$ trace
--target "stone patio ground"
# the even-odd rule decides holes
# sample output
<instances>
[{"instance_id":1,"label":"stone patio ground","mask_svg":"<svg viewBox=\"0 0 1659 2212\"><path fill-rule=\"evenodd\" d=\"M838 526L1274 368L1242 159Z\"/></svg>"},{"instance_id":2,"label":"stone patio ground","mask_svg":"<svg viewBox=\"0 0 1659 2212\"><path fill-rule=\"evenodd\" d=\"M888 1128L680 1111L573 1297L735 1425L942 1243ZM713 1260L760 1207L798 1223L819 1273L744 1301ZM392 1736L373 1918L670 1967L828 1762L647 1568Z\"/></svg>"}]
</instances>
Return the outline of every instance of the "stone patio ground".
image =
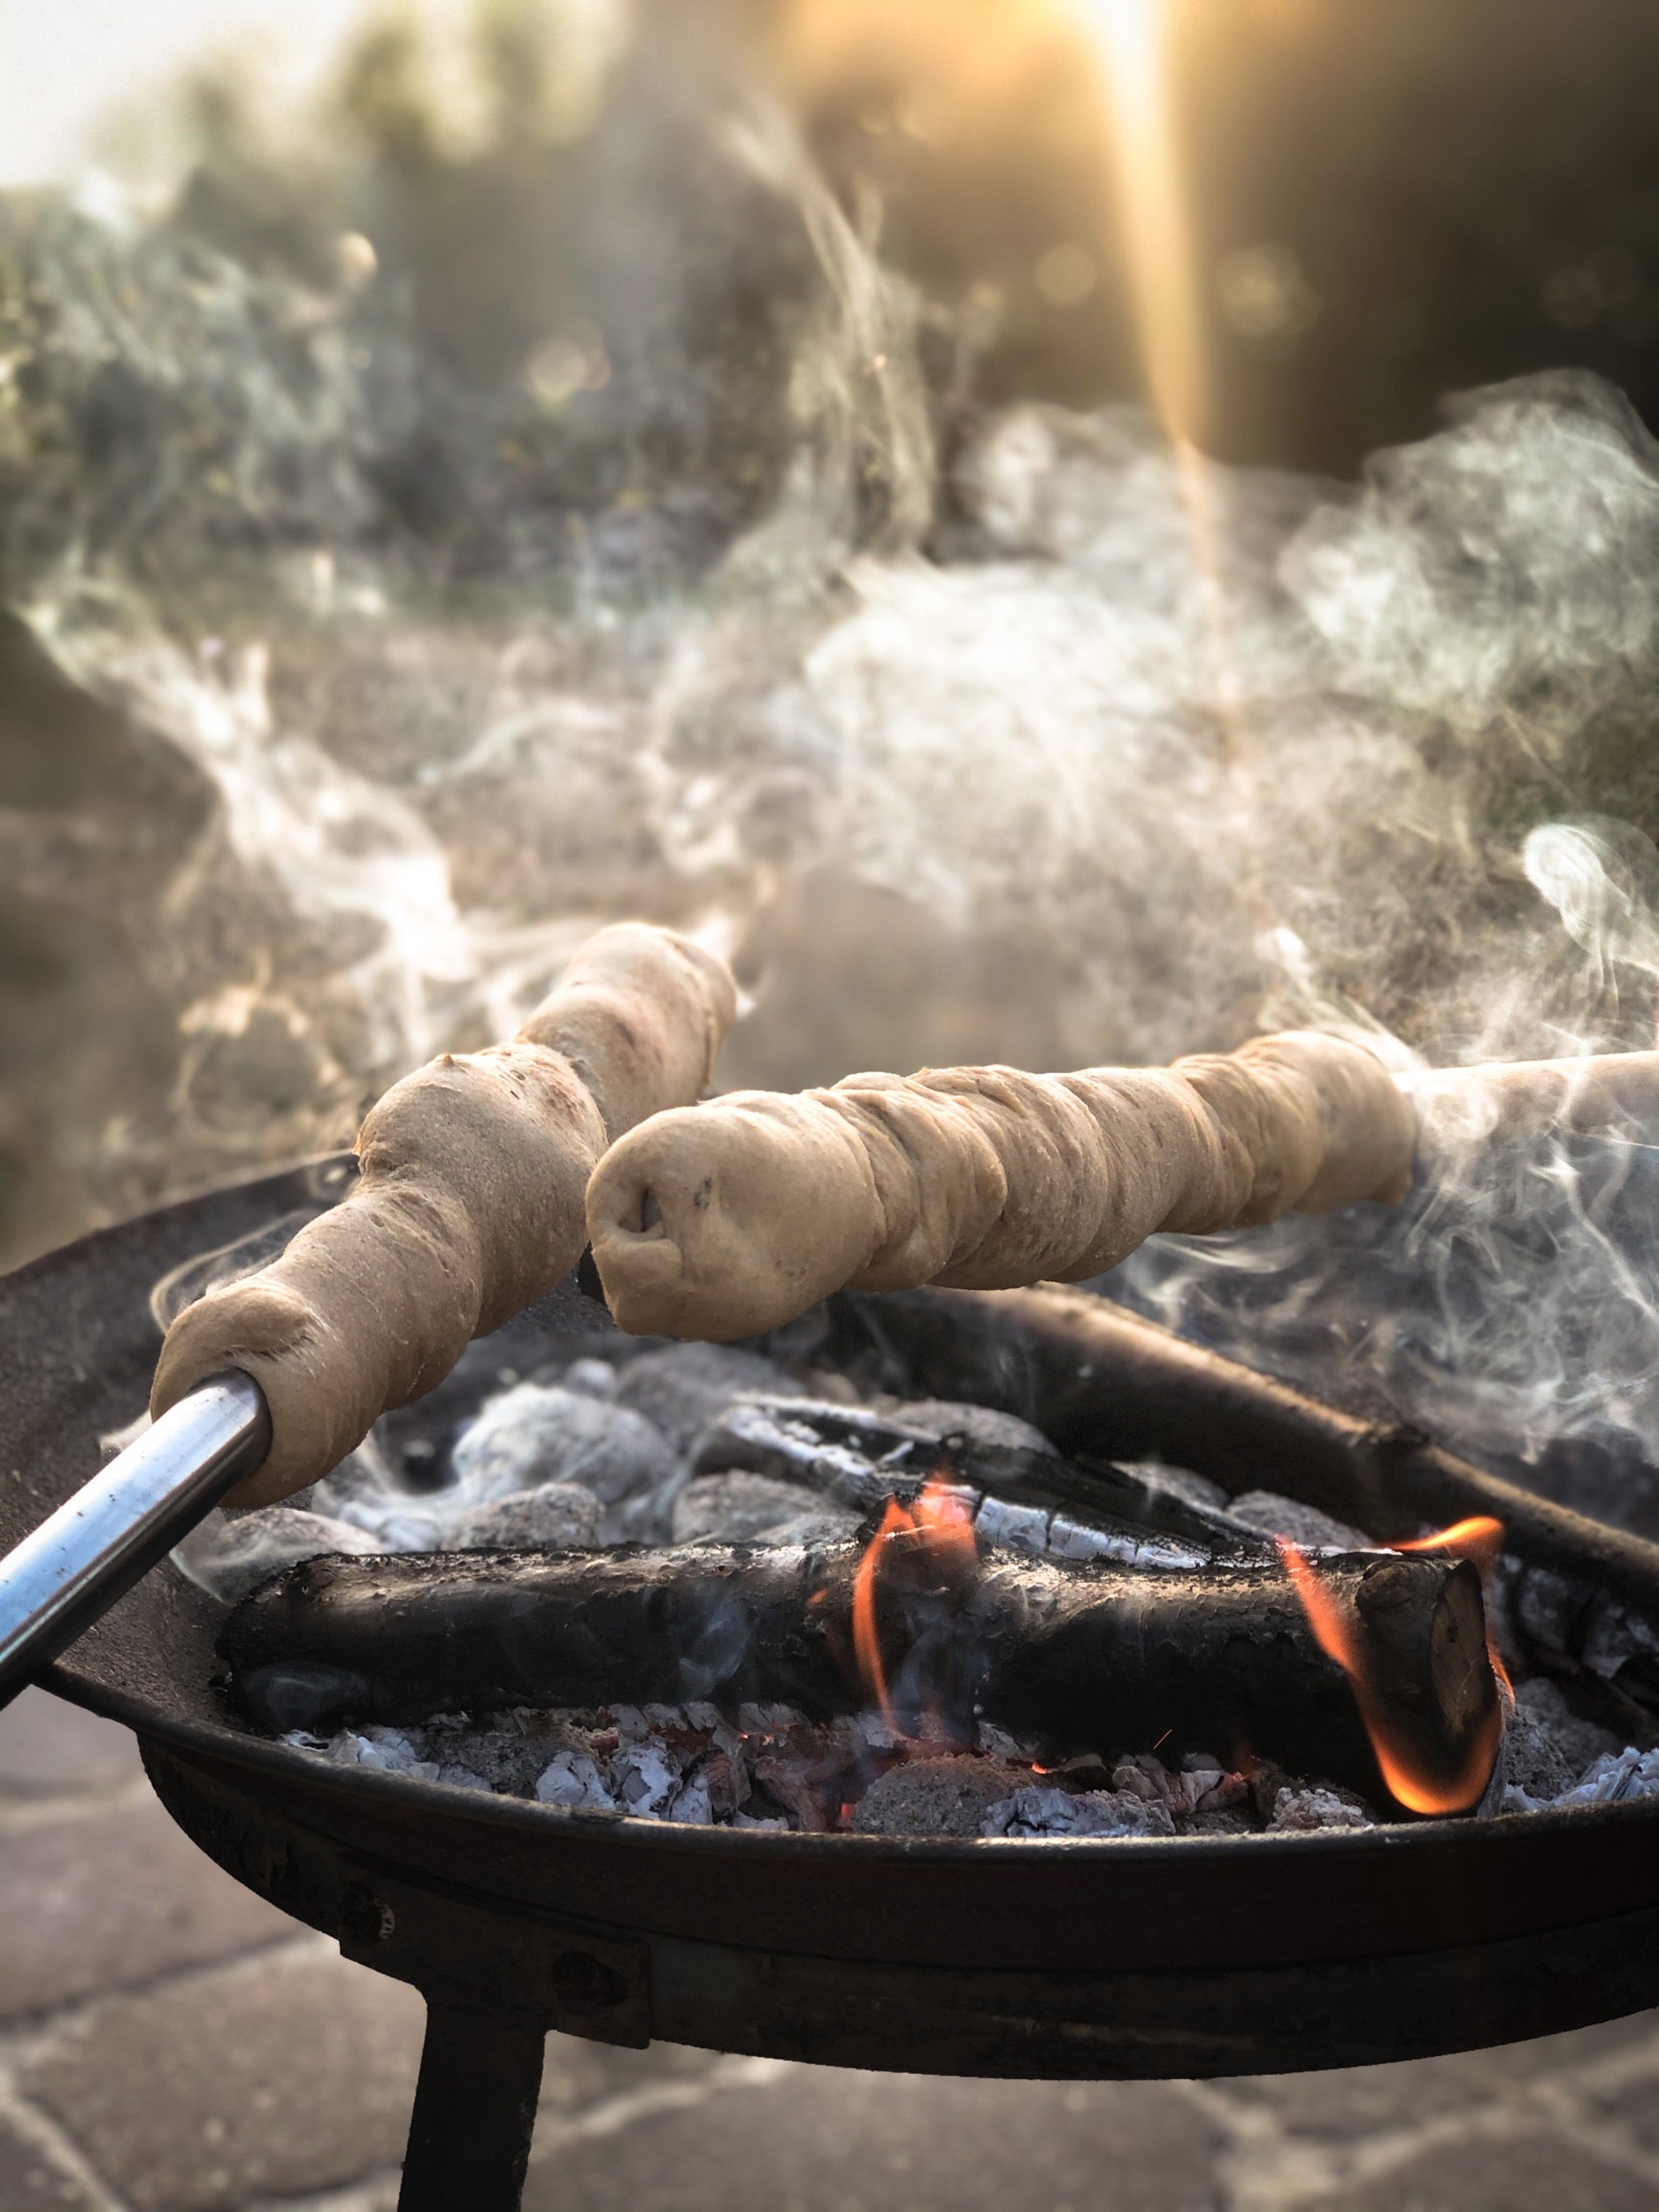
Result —
<instances>
[{"instance_id":1,"label":"stone patio ground","mask_svg":"<svg viewBox=\"0 0 1659 2212\"><path fill-rule=\"evenodd\" d=\"M1659 2201L1659 2014L1486 2054L1339 2073L1214 2084L995 2084L852 2073L661 2047L634 2054L553 2036L526 2202L530 2212L1649 2212ZM421 2007L403 1987L342 1962L334 1947L240 1890L175 1830L151 1794L127 1733L36 1693L0 1717L0 2212L390 2212L419 2053Z\"/></svg>"}]
</instances>

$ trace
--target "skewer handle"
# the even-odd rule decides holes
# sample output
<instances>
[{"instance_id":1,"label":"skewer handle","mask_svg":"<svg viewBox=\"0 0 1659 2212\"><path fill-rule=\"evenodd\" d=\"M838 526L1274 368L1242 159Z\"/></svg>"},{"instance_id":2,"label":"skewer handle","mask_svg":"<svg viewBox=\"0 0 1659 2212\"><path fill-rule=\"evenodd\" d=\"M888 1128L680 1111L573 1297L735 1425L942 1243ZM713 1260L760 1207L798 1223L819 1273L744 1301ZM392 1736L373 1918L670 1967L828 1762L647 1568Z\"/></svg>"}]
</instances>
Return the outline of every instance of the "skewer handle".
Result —
<instances>
[{"instance_id":1,"label":"skewer handle","mask_svg":"<svg viewBox=\"0 0 1659 2212\"><path fill-rule=\"evenodd\" d=\"M209 1379L165 1414L0 1561L0 1708L4 1706L180 1540L236 1483L259 1464L270 1446L270 1420L263 1394L250 1376L233 1371Z\"/></svg>"}]
</instances>

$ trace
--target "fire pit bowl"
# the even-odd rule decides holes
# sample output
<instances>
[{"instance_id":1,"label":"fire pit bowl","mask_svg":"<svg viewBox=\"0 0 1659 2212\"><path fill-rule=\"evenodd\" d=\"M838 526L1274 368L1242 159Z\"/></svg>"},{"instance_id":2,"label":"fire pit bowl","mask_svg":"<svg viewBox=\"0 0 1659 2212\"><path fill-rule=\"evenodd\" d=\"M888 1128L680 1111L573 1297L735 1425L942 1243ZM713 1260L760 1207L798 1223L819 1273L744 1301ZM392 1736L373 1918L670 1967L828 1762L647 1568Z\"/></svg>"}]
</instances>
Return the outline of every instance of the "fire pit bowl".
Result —
<instances>
[{"instance_id":1,"label":"fire pit bowl","mask_svg":"<svg viewBox=\"0 0 1659 2212\"><path fill-rule=\"evenodd\" d=\"M134 1728L153 1783L175 1820L229 1872L360 1961L420 1988L430 2016L402 2206L510 2207L518 2201L547 2029L641 2046L655 2036L726 2050L864 2067L1011 2077L1179 2077L1325 2068L1440 2053L1581 2025L1659 2001L1659 1802L1583 1808L1495 1820L1457 1819L1303 1836L939 1840L746 1832L621 1820L320 1763L250 1732L213 1686L219 1610L167 1562L129 1594L43 1678L49 1688ZM921 1375L1028 1413L1065 1448L1139 1455L1160 1442L1171 1459L1223 1477L1246 1464L1291 1490L1443 1496L1481 1479L1412 1434L1372 1429L1106 1308L1088 1360L1059 1333L1037 1344L1012 1304L924 1293L845 1310L841 1326L882 1329ZM334 1159L208 1194L88 1237L0 1280L0 1543L13 1544L99 1465L100 1440L141 1411L159 1336L148 1302L157 1280L196 1256L330 1204L352 1171ZM1520 1540L1609 1586L1659 1593L1659 1550L1540 1502L1516 1501ZM560 1329L607 1331L608 1318L570 1282L548 1304Z\"/></svg>"}]
</instances>

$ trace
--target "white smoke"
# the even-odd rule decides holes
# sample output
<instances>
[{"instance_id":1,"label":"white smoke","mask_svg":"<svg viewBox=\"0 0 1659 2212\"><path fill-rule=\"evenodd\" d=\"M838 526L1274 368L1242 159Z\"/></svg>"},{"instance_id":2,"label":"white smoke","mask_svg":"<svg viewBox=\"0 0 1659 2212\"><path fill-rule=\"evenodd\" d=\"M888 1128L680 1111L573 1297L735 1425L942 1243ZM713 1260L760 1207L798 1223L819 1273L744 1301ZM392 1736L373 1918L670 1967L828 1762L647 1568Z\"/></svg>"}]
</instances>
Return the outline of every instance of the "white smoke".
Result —
<instances>
[{"instance_id":1,"label":"white smoke","mask_svg":"<svg viewBox=\"0 0 1659 2212\"><path fill-rule=\"evenodd\" d=\"M1043 1033L1064 1064L1163 1059L1299 1018L1360 1029L1401 1065L1647 1043L1659 961L1659 855L1617 812L1609 759L1639 758L1659 650L1659 469L1652 442L1616 394L1583 376L1536 378L1464 400L1443 434L1378 460L1357 492L1207 466L1198 493L1136 411L1020 407L981 423L959 452L941 520L909 301L783 134L751 117L732 126L730 150L794 200L825 277L792 381L800 450L772 511L703 577L647 586L598 560L560 588L516 582L485 607L424 595L358 547L336 572L326 527L309 562L242 572L236 612L198 620L141 586L138 564L56 569L35 590L35 630L68 675L188 757L215 794L216 813L159 910L127 918L185 1033L180 1087L160 1156L177 1182L340 1139L366 1093L434 1049L507 1032L593 919L632 910L744 937L833 879L883 893L976 959L1041 956ZM1659 1276L1640 1227L1651 1206L1649 1154L1637 1141L1557 1140L1522 1156L1471 1135L1407 1205L1208 1241L1161 1240L1119 1274L1116 1293L1264 1366L1413 1420L1477 1454L1541 1465L1564 1445L1659 1462ZM836 1034L891 1037L891 973L843 972ZM320 429L307 460L340 509ZM788 976L760 979L757 1037ZM988 1006L1009 1024L1030 1010L987 987ZM935 1038L952 1013L914 1005Z\"/></svg>"}]
</instances>

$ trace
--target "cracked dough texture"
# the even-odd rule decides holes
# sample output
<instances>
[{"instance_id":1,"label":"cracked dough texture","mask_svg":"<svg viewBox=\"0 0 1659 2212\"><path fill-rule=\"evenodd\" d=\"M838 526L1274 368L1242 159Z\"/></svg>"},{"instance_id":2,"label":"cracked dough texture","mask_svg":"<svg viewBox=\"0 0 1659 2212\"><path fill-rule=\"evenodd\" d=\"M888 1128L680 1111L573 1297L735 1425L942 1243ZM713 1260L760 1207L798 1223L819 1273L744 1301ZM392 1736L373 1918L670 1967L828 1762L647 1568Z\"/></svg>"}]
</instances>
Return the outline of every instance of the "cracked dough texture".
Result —
<instances>
[{"instance_id":1,"label":"cracked dough texture","mask_svg":"<svg viewBox=\"0 0 1659 2212\"><path fill-rule=\"evenodd\" d=\"M616 1144L599 1164L588 1194L588 1236L614 1317L630 1332L726 1341L783 1324L836 1288L901 1289L932 1282L982 1289L1087 1279L1113 1266L1156 1231L1198 1233L1269 1221L1288 1209L1325 1211L1365 1199L1398 1200L1409 1187L1416 1124L1411 1107L1379 1059L1361 1047L1319 1033L1296 1032L1254 1040L1233 1055L1188 1057L1164 1070L1100 1070L1047 1077L1000 1067L851 1076L833 1087L791 1095L744 1093L651 1118Z\"/></svg>"},{"instance_id":2,"label":"cracked dough texture","mask_svg":"<svg viewBox=\"0 0 1659 2212\"><path fill-rule=\"evenodd\" d=\"M151 1413L159 1415L213 1371L241 1368L260 1383L271 1411L273 1442L265 1462L231 1494L234 1505L270 1504L321 1477L358 1443L381 1412L426 1393L448 1373L472 1337L489 1332L545 1294L578 1260L584 1244L583 1191L607 1144L645 1116L697 1098L735 1011L734 987L724 963L671 932L628 923L603 930L578 952L556 989L511 1041L478 1053L442 1056L396 1084L367 1115L357 1141L361 1176L342 1204L303 1228L273 1264L207 1294L176 1317L164 1345L152 1387Z\"/></svg>"}]
</instances>

